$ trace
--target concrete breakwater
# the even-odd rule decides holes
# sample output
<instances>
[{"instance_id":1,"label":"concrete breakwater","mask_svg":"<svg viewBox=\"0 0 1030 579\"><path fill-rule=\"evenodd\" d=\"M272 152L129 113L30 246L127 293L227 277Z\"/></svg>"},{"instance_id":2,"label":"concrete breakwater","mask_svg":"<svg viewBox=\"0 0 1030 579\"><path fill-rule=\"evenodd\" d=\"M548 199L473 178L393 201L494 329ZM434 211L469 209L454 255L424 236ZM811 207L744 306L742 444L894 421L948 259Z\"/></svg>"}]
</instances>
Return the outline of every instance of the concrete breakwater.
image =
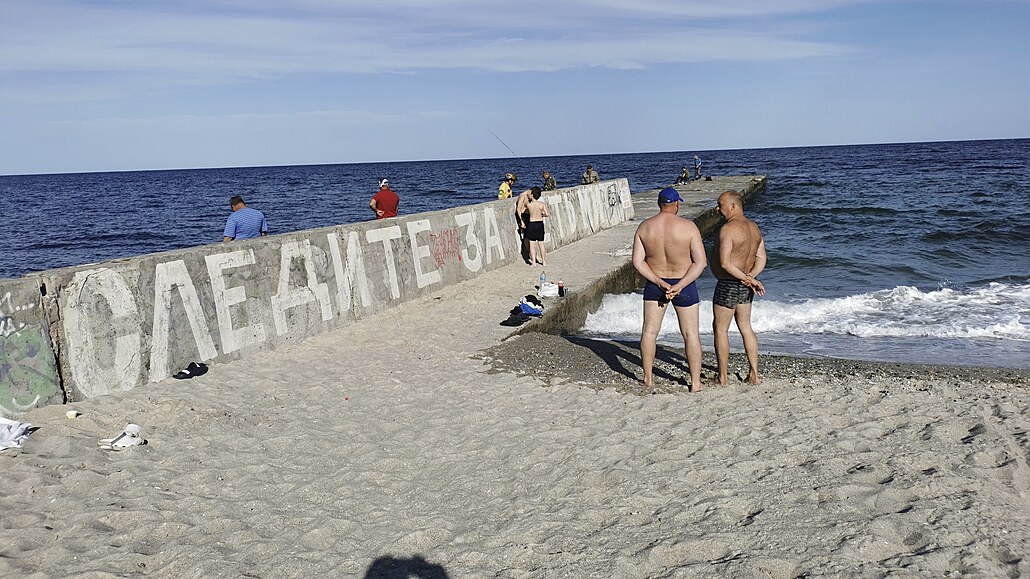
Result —
<instances>
[{"instance_id":1,"label":"concrete breakwater","mask_svg":"<svg viewBox=\"0 0 1030 579\"><path fill-rule=\"evenodd\" d=\"M242 360L258 352L338 328L437 290L522 259L511 199L383 220L315 229L226 244L216 244L30 274L18 279L0 281L0 415L16 415L36 407L127 390L167 378L191 361L220 362ZM548 224L548 247L560 247L633 218L634 210L626 178L546 192L544 198L553 212Z\"/></svg>"}]
</instances>

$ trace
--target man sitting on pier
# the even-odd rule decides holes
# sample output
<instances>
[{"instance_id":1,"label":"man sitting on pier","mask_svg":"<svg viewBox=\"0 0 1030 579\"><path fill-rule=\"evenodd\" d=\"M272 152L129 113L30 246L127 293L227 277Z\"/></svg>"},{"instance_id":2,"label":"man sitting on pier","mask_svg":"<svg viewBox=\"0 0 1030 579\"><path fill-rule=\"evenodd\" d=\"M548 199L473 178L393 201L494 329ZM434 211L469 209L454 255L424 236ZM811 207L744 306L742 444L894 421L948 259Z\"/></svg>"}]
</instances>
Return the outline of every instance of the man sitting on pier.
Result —
<instances>
[{"instance_id":1,"label":"man sitting on pier","mask_svg":"<svg viewBox=\"0 0 1030 579\"><path fill-rule=\"evenodd\" d=\"M681 198L673 187L661 190L658 197L659 213L640 224L634 237L632 262L636 270L647 280L644 290L643 323L640 345L644 387L653 387L653 366L657 348L656 343L667 305L671 301L675 307L691 376L690 392L703 390L700 379L702 353L699 335L699 298L695 282L707 265L705 251L700 232L694 223L677 215Z\"/></svg>"}]
</instances>

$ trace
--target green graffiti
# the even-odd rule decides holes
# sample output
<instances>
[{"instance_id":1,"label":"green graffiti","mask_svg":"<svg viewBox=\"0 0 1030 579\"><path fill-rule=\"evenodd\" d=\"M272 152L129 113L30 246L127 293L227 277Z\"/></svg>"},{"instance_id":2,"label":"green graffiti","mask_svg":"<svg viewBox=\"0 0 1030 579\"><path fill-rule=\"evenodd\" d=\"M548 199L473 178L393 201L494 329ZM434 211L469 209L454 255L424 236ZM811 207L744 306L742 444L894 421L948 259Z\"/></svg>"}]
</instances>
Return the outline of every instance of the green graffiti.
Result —
<instances>
[{"instance_id":1,"label":"green graffiti","mask_svg":"<svg viewBox=\"0 0 1030 579\"><path fill-rule=\"evenodd\" d=\"M12 416L35 407L61 401L56 361L47 336L41 327L28 326L11 333L6 332L0 333L0 415Z\"/></svg>"}]
</instances>

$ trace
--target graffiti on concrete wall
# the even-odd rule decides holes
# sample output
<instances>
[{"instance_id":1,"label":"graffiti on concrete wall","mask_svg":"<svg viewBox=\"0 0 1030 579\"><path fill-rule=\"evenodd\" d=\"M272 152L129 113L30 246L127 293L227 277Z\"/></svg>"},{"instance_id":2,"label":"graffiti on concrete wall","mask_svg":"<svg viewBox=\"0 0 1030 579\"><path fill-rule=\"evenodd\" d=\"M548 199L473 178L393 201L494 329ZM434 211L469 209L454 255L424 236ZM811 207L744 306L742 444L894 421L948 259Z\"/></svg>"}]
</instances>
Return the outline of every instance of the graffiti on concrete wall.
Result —
<instances>
[{"instance_id":1,"label":"graffiti on concrete wall","mask_svg":"<svg viewBox=\"0 0 1030 579\"><path fill-rule=\"evenodd\" d=\"M498 221L496 202L444 213L431 220L426 213L375 225L349 227L290 236L207 249L200 255L167 257L164 261L142 259L77 271L59 281L58 299L69 384L77 396L88 397L131 389L141 384L166 379L185 360L206 361L298 337L315 334L414 297L426 288L457 281L506 259L517 245L513 215L503 226ZM609 213L606 192L593 186L557 192L546 198L552 207L553 243L561 244L612 225L625 217Z\"/></svg>"},{"instance_id":2,"label":"graffiti on concrete wall","mask_svg":"<svg viewBox=\"0 0 1030 579\"><path fill-rule=\"evenodd\" d=\"M45 326L39 318L38 303L13 303L11 292L5 292L0 298L0 416L12 417L35 407L50 403L54 398L60 398L59 382L56 363Z\"/></svg>"},{"instance_id":3,"label":"graffiti on concrete wall","mask_svg":"<svg viewBox=\"0 0 1030 579\"><path fill-rule=\"evenodd\" d=\"M505 256L495 210L487 206L480 211L454 214L455 225L436 235L428 219L410 219L406 223L359 231L331 232L319 238L300 237L280 243L275 266L260 262L253 247L203 255L203 268L189 267L183 258L154 263L152 277L135 269L104 267L76 271L60 292L62 325L71 384L81 398L127 390L145 382L162 380L174 373L175 352L188 352L190 359L209 360L262 344L295 331L299 335L313 334L310 318L292 322L295 313L312 308L317 322L326 323L370 307L386 307L412 291L406 271L414 271L413 281L418 289L441 283L446 259L455 256L457 264L473 272ZM139 279L153 288L134 287ZM184 334L191 344L181 344ZM183 331L172 331L177 323Z\"/></svg>"},{"instance_id":4,"label":"graffiti on concrete wall","mask_svg":"<svg viewBox=\"0 0 1030 579\"><path fill-rule=\"evenodd\" d=\"M452 258L461 261L461 247L459 241L458 227L454 227L443 231L438 234L430 233L430 243L432 247L432 255L437 267L442 267L447 260Z\"/></svg>"},{"instance_id":5,"label":"graffiti on concrete wall","mask_svg":"<svg viewBox=\"0 0 1030 579\"><path fill-rule=\"evenodd\" d=\"M18 322L13 316L18 312L24 310L30 310L35 308L35 304L30 303L23 306L14 306L12 303L12 297L11 292L6 292L0 299L0 337L7 337L16 334L27 325L23 322Z\"/></svg>"}]
</instances>

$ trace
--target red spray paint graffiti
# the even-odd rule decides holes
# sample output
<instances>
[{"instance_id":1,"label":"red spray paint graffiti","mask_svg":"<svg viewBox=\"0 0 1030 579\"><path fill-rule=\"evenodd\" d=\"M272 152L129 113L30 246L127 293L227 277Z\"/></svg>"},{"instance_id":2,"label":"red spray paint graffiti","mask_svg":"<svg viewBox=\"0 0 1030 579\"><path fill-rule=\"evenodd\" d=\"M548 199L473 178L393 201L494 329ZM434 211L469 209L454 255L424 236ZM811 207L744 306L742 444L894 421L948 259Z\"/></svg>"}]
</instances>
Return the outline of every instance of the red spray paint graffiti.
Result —
<instances>
[{"instance_id":1,"label":"red spray paint graffiti","mask_svg":"<svg viewBox=\"0 0 1030 579\"><path fill-rule=\"evenodd\" d=\"M430 240L433 250L433 256L437 266L441 268L448 258L455 257L461 263L461 259L458 228L447 229L438 234L430 232Z\"/></svg>"}]
</instances>

